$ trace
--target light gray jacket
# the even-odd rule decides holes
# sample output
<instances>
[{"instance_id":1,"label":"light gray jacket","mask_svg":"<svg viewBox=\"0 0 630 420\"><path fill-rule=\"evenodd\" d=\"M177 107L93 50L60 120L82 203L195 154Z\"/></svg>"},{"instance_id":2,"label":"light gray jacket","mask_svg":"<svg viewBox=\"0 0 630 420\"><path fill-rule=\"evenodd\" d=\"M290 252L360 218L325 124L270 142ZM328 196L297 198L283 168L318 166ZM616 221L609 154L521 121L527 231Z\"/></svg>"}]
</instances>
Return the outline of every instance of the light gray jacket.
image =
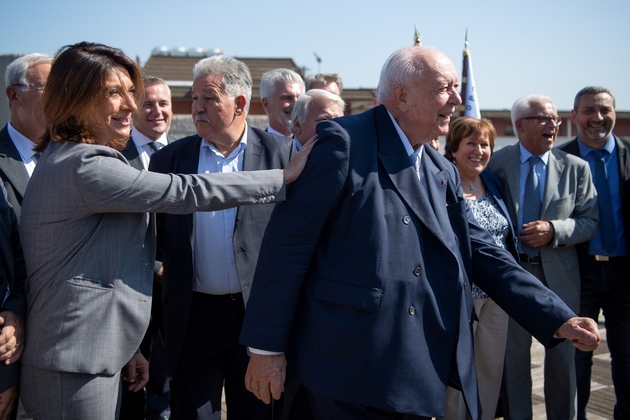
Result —
<instances>
[{"instance_id":1,"label":"light gray jacket","mask_svg":"<svg viewBox=\"0 0 630 420\"><path fill-rule=\"evenodd\" d=\"M63 143L51 142L41 157L31 179L23 203L21 236L29 275L26 282L28 309L26 345L22 363L45 369L79 373L113 375L129 361L141 342L149 321L155 247L155 220L153 212L183 214L201 210L213 211L241 205L282 201L285 196L284 178L281 170L198 175L161 174L138 170L130 166L122 154L109 147L70 142Z\"/></svg>"}]
</instances>

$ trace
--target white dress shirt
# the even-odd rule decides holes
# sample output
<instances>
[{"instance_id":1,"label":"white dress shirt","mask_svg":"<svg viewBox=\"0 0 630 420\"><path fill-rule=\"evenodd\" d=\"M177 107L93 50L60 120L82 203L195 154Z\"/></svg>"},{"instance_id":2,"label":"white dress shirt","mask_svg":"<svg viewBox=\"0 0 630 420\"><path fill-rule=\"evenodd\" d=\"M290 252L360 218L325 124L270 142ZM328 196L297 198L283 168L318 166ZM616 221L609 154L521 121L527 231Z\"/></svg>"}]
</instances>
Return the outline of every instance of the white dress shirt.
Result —
<instances>
[{"instance_id":1,"label":"white dress shirt","mask_svg":"<svg viewBox=\"0 0 630 420\"><path fill-rule=\"evenodd\" d=\"M31 176L37 162L37 157L33 149L36 145L35 143L20 133L8 122L7 128L9 135L15 146L28 173L29 177Z\"/></svg>"},{"instance_id":2,"label":"white dress shirt","mask_svg":"<svg viewBox=\"0 0 630 420\"><path fill-rule=\"evenodd\" d=\"M133 129L131 133L131 137L137 150L142 162L145 169L148 170L150 160L150 156L154 153L154 149L150 145L153 141L137 130ZM166 133L163 133L161 137L156 140L155 141L162 144L164 146L168 145L168 142Z\"/></svg>"}]
</instances>

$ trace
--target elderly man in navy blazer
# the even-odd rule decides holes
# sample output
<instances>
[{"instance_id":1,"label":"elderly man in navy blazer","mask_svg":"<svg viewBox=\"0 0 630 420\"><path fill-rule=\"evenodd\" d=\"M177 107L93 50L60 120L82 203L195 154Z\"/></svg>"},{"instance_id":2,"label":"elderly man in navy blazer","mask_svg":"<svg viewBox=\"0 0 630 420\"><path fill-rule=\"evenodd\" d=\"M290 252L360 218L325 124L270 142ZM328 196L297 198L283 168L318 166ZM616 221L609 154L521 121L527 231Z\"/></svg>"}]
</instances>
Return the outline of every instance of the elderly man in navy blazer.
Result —
<instances>
[{"instance_id":1,"label":"elderly man in navy blazer","mask_svg":"<svg viewBox=\"0 0 630 420\"><path fill-rule=\"evenodd\" d=\"M594 321L577 317L561 300L523 269L477 225L463 197L455 167L434 150L423 145L448 130L450 118L460 105L456 68L445 55L432 48L412 47L397 51L388 59L380 76L378 97L382 105L361 114L321 122L317 127L318 139L302 176L288 192L286 204L276 206L265 233L240 340L253 352L245 378L246 386L265 402L280 396L286 364L293 364L309 395L316 419L418 419L443 416L447 384L461 388L472 419L480 417L473 357L471 280L479 286L548 347L567 337L581 348L596 348L600 338Z\"/></svg>"}]
</instances>

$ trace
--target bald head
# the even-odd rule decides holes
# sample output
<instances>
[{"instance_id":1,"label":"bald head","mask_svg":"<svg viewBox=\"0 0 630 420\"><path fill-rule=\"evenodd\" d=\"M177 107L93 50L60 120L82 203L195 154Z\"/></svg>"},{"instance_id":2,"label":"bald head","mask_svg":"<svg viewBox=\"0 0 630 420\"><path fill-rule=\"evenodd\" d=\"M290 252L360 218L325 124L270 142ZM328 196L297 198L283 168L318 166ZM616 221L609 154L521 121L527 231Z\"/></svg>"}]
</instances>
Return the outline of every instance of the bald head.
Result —
<instances>
[{"instance_id":1,"label":"bald head","mask_svg":"<svg viewBox=\"0 0 630 420\"><path fill-rule=\"evenodd\" d=\"M413 46L399 50L390 56L382 68L377 95L378 99L390 112L411 143L412 147L416 148L425 143L448 132L450 117L461 103L461 99L457 90L459 86L456 68L448 57L434 48Z\"/></svg>"}]
</instances>

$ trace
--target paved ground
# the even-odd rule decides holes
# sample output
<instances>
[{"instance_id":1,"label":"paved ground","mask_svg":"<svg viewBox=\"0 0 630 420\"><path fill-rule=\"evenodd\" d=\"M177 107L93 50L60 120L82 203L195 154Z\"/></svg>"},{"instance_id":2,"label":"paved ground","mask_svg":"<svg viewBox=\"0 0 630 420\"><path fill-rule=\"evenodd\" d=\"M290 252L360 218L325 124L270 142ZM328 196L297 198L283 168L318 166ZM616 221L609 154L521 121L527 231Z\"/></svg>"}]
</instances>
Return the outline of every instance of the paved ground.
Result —
<instances>
[{"instance_id":1,"label":"paved ground","mask_svg":"<svg viewBox=\"0 0 630 420\"><path fill-rule=\"evenodd\" d=\"M602 338L602 342L599 348L595 352L593 360L593 368L591 382L591 394L587 408L587 416L589 420L613 419L613 409L615 401L615 397L610 368L610 357L606 341L606 332L603 322L603 317L600 317L599 327ZM532 370L533 390L534 418L541 419L546 419L544 402L543 377L543 368L544 348L537 342L532 345Z\"/></svg>"}]
</instances>

